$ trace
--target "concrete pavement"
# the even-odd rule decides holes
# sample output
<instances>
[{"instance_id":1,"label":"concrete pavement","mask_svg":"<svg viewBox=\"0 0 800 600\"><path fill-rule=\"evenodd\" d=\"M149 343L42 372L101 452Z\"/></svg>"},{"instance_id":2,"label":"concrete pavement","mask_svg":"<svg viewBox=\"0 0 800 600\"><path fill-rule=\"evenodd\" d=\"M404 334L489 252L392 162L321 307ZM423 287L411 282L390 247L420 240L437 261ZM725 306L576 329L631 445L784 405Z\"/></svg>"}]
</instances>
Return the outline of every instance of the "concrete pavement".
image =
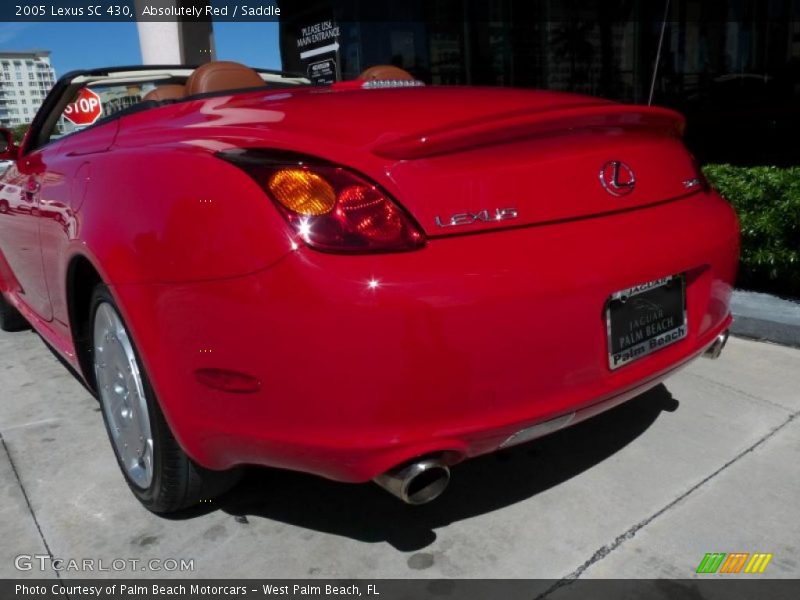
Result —
<instances>
[{"instance_id":1,"label":"concrete pavement","mask_svg":"<svg viewBox=\"0 0 800 600\"><path fill-rule=\"evenodd\" d=\"M219 500L174 519L159 518L143 510L128 491L114 461L96 401L63 368L34 333L0 334L0 540L0 577L40 577L54 574L14 569L15 555L47 553L65 559L102 559L107 566L115 559L193 559L194 573L130 570L114 572L61 572L62 579L97 576L306 577L492 577L496 578L627 577L691 577L706 552L773 552L769 577L799 578L800 495L800 350L734 338L718 361L699 360L656 389L600 417L538 441L456 466L451 487L436 503L408 508L375 486L338 484L305 475L253 468L239 487Z\"/></svg>"}]
</instances>

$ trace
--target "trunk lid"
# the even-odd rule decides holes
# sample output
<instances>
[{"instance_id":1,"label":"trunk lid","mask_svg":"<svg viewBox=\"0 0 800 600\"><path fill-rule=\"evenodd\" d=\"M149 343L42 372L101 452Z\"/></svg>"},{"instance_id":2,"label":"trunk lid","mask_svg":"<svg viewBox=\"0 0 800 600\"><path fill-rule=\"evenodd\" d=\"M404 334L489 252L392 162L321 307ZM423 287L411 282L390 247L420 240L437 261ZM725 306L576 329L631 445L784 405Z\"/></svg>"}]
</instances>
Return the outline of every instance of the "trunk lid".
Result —
<instances>
[{"instance_id":1,"label":"trunk lid","mask_svg":"<svg viewBox=\"0 0 800 600\"><path fill-rule=\"evenodd\" d=\"M610 104L521 112L447 126L388 141L373 148L376 154L399 161L387 173L399 201L415 216L430 237L583 218L640 208L683 196L701 189L703 180L681 140L684 122L679 114L664 109Z\"/></svg>"},{"instance_id":2,"label":"trunk lid","mask_svg":"<svg viewBox=\"0 0 800 600\"><path fill-rule=\"evenodd\" d=\"M681 140L685 120L678 114L667 109L625 105L579 95L505 88L419 87L396 89L343 89L334 87L251 93L206 99L199 111L189 103L170 119L171 125L222 127L229 134L247 132L248 137L321 157L353 167L378 181L413 215L430 237L583 218L647 206L694 192L703 184L696 168Z\"/></svg>"}]
</instances>

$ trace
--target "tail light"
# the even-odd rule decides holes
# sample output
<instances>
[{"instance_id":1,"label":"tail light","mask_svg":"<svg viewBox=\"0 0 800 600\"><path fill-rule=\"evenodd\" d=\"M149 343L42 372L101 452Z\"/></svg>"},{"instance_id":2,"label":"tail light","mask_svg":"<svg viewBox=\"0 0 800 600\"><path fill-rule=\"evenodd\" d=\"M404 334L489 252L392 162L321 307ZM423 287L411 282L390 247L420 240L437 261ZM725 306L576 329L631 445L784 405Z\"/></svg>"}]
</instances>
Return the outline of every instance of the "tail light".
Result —
<instances>
[{"instance_id":1,"label":"tail light","mask_svg":"<svg viewBox=\"0 0 800 600\"><path fill-rule=\"evenodd\" d=\"M378 186L346 168L297 155L280 155L258 150L236 150L221 152L218 156L240 167L255 180L275 204L303 241L315 249L333 252L378 252L412 250L424 245L425 237L411 217Z\"/></svg>"}]
</instances>

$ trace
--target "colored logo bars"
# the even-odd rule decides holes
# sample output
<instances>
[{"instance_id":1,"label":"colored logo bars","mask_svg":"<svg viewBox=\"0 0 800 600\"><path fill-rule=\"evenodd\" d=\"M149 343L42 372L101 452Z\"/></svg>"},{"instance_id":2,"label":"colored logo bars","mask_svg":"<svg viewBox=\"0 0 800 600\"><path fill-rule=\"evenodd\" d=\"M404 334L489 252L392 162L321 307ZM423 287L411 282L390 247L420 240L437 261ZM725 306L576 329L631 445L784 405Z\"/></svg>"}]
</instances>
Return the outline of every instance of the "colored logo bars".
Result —
<instances>
[{"instance_id":1,"label":"colored logo bars","mask_svg":"<svg viewBox=\"0 0 800 600\"><path fill-rule=\"evenodd\" d=\"M709 574L718 573L737 574L741 572L746 573L763 573L773 556L771 553L706 553L704 557L697 568L696 573L701 574Z\"/></svg>"}]
</instances>

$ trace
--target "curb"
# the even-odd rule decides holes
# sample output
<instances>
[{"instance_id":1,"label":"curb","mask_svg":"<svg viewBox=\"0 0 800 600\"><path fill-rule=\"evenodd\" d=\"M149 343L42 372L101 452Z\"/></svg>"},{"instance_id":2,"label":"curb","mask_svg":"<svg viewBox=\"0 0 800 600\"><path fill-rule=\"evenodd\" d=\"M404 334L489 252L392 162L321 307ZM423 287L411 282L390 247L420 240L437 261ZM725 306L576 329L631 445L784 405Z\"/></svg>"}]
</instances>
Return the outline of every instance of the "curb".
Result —
<instances>
[{"instance_id":1,"label":"curb","mask_svg":"<svg viewBox=\"0 0 800 600\"><path fill-rule=\"evenodd\" d=\"M731 301L734 321L730 329L731 334L742 337L800 348L800 300L787 299L763 293L740 290L735 290Z\"/></svg>"}]
</instances>

